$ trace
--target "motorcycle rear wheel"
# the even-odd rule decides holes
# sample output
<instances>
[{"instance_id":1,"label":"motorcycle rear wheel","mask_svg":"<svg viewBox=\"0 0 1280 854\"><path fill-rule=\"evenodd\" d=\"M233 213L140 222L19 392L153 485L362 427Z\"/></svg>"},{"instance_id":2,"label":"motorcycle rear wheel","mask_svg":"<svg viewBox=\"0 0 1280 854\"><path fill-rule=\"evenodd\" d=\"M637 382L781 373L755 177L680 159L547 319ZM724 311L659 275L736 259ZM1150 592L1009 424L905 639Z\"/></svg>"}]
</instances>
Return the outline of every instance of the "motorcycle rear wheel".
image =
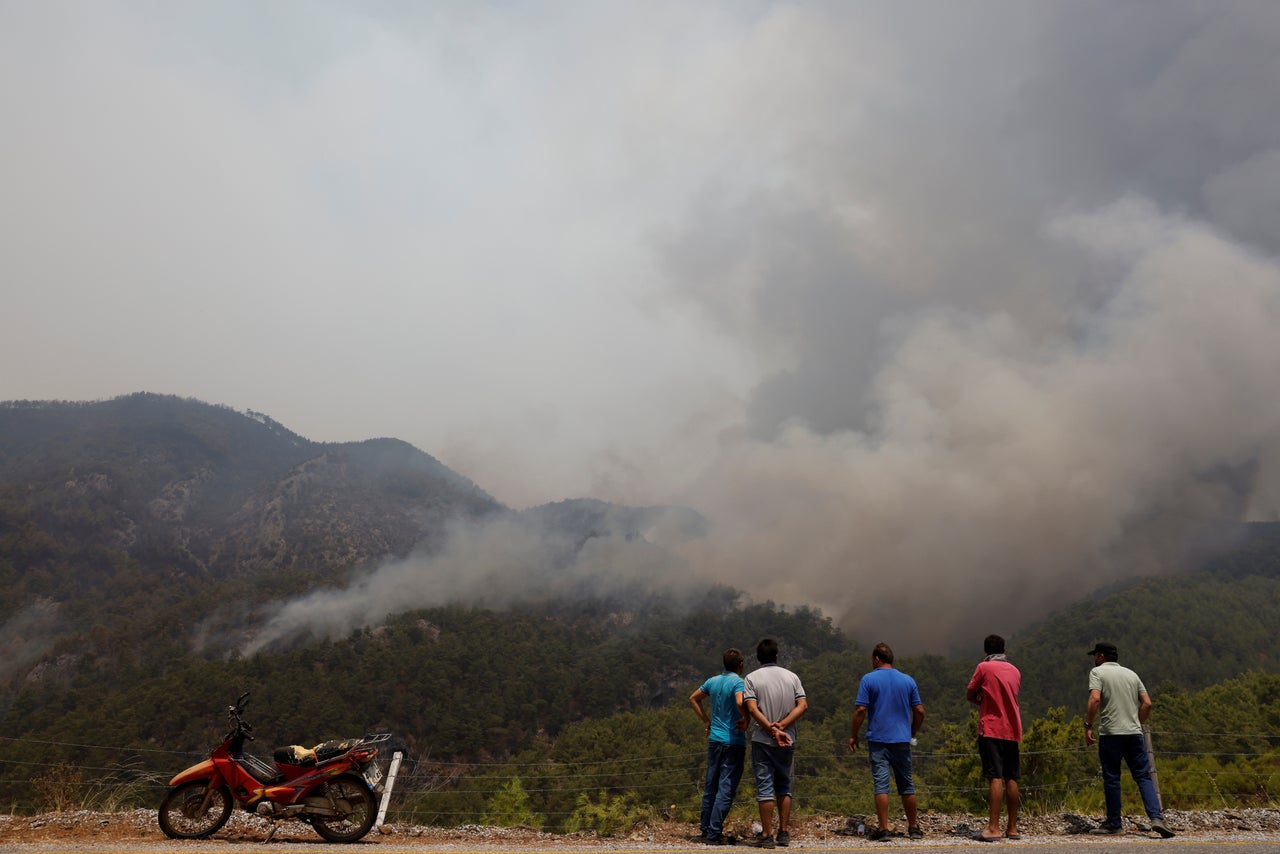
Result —
<instances>
[{"instance_id":1,"label":"motorcycle rear wheel","mask_svg":"<svg viewBox=\"0 0 1280 854\"><path fill-rule=\"evenodd\" d=\"M317 834L327 841L335 843L346 843L358 841L372 829L377 816L375 797L363 780L350 775L342 775L329 782L324 793L333 799L346 814L340 817L311 816L310 821Z\"/></svg>"},{"instance_id":2,"label":"motorcycle rear wheel","mask_svg":"<svg viewBox=\"0 0 1280 854\"><path fill-rule=\"evenodd\" d=\"M161 829L168 837L178 839L190 839L205 838L223 827L230 817L233 809L232 797L225 785L212 791L207 808L201 811L208 789L208 781L193 781L175 787L168 792L159 807L158 820Z\"/></svg>"}]
</instances>

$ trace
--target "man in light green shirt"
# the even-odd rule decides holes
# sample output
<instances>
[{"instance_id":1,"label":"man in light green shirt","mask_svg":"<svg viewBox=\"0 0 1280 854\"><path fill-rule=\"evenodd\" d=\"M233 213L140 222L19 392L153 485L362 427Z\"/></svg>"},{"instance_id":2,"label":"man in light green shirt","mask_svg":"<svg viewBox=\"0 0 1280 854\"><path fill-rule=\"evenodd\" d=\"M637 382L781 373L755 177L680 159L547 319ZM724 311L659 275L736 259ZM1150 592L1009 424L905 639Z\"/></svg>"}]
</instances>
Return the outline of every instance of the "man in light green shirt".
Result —
<instances>
[{"instance_id":1,"label":"man in light green shirt","mask_svg":"<svg viewBox=\"0 0 1280 854\"><path fill-rule=\"evenodd\" d=\"M1125 763L1138 787L1153 830L1165 839L1176 835L1164 822L1158 793L1153 782L1142 726L1149 716L1153 705L1147 690L1135 672L1118 664L1118 650L1114 644L1099 642L1088 654L1094 656L1095 664L1089 675L1089 697L1085 720L1086 743L1098 745L1107 815L1106 821L1092 833L1106 835L1122 833L1121 788L1121 762ZM1093 726L1097 721L1097 736Z\"/></svg>"}]
</instances>

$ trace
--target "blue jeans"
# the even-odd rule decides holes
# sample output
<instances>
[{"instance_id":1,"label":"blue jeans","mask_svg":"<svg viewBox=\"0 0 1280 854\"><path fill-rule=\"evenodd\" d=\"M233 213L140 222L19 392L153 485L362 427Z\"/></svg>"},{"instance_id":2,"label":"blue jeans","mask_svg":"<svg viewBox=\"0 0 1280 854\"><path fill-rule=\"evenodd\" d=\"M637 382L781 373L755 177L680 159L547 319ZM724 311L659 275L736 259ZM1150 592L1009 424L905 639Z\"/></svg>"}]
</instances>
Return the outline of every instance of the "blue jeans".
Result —
<instances>
[{"instance_id":1,"label":"blue jeans","mask_svg":"<svg viewBox=\"0 0 1280 854\"><path fill-rule=\"evenodd\" d=\"M1107 815L1106 824L1113 827L1120 825L1122 820L1121 787L1121 761L1127 764L1131 775L1138 786L1147 816L1153 820L1162 818L1162 811L1158 795L1151 775L1147 751L1143 734L1126 735L1103 735L1098 737L1098 745Z\"/></svg>"},{"instance_id":2,"label":"blue jeans","mask_svg":"<svg viewBox=\"0 0 1280 854\"><path fill-rule=\"evenodd\" d=\"M718 742L708 742L707 767L701 813L701 831L705 838L714 839L722 835L724 820L732 806L745 766L745 744L734 745Z\"/></svg>"}]
</instances>

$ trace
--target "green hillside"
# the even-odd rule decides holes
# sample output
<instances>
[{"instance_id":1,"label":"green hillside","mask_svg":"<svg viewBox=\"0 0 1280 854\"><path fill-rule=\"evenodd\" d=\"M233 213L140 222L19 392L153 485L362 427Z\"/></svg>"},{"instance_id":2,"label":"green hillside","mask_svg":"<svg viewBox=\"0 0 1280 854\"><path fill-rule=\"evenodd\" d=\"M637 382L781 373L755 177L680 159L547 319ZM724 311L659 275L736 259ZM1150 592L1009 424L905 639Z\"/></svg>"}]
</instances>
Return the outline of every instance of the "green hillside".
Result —
<instances>
[{"instance_id":1,"label":"green hillside","mask_svg":"<svg viewBox=\"0 0 1280 854\"><path fill-rule=\"evenodd\" d=\"M619 601L600 601L548 610L499 612L446 607L404 614L338 642L325 642L291 652L207 661L171 648L151 666L134 666L107 682L90 667L75 669L60 681L35 680L22 688L0 722L0 734L22 740L21 755L40 765L80 761L83 745L120 745L93 760L100 767L127 764L138 749L158 748L195 754L207 749L221 731L223 709L242 690L252 690L253 718L261 744L307 743L371 731L393 731L413 756L463 762L514 755L555 739L572 726L617 714L680 705L701 680L717 671L720 651L731 643L750 650L765 634L779 639L789 662L848 650L847 640L817 613L806 609L787 611L769 604L738 607L734 591L710 590L699 603L650 603L643 611L624 611ZM0 786L0 798L23 799L23 786Z\"/></svg>"},{"instance_id":2,"label":"green hillside","mask_svg":"<svg viewBox=\"0 0 1280 854\"><path fill-rule=\"evenodd\" d=\"M1135 669L1154 693L1164 683L1195 691L1251 671L1280 672L1280 524L1246 525L1232 550L1211 560L1194 572L1142 580L1067 606L1011 640L1010 654L1024 671L1023 707L1035 713L1059 704L1074 709L1083 705L1090 658L1084 654L1097 639L1117 643L1122 663Z\"/></svg>"},{"instance_id":3,"label":"green hillside","mask_svg":"<svg viewBox=\"0 0 1280 854\"><path fill-rule=\"evenodd\" d=\"M501 797L519 801L561 827L582 809L686 804L697 795L702 744L685 700L731 644L750 652L764 635L780 639L785 663L801 675L811 698L803 745L810 809L857 810L866 768L845 746L857 682L868 656L816 609L751 602L737 590L688 584L677 593L646 578L611 579L608 565L590 567L610 583L569 599L540 592L538 605L412 607L330 640L294 636L247 656L237 651L261 623L265 607L319 591L356 588L379 561L439 548L451 524L501 522L537 539L547 581L561 581L597 543L656 550L703 535L706 519L681 508L628 508L582 499L513 512L428 455L392 438L332 446L309 442L267 418L171 397L136 395L94 404L0 404L0 765L0 805L24 813L40 805L32 781L74 777L77 786L115 792L114 803L153 805L167 777L199 756L222 734L222 709L247 689L261 749L383 730L394 732L410 758L399 810L416 818L447 823L479 822ZM1031 763L1027 802L1048 809L1072 799L1087 807L1096 761L1082 749L1079 724L1089 663L1084 651L1097 640L1114 641L1156 697L1155 727L1193 781L1170 786L1189 804L1215 792L1255 802L1280 785L1280 766L1269 736L1280 716L1280 525L1247 525L1231 548L1187 573L1141 580L1067 606L1009 640L1010 657L1021 669ZM921 741L922 778L935 804L969 808L974 790L972 711L963 694L982 642L975 637L971 656L917 656L898 661L919 683L929 717Z\"/></svg>"}]
</instances>

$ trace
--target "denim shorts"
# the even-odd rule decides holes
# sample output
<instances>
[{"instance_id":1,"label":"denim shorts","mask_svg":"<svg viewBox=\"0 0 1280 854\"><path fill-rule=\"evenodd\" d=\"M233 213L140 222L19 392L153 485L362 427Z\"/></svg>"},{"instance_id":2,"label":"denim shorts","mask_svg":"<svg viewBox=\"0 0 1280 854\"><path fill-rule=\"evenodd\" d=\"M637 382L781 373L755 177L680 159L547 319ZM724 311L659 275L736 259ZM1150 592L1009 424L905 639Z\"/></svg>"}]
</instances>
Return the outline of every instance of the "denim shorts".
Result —
<instances>
[{"instance_id":1,"label":"denim shorts","mask_svg":"<svg viewBox=\"0 0 1280 854\"><path fill-rule=\"evenodd\" d=\"M789 797L793 795L791 783L794 757L794 747L782 747L752 741L752 763L756 789L756 798L758 802L776 800L781 797Z\"/></svg>"},{"instance_id":2,"label":"denim shorts","mask_svg":"<svg viewBox=\"0 0 1280 854\"><path fill-rule=\"evenodd\" d=\"M915 794L912 776L912 758L910 743L888 743L868 741L868 749L875 794L889 794L890 772L892 770L899 795Z\"/></svg>"}]
</instances>

